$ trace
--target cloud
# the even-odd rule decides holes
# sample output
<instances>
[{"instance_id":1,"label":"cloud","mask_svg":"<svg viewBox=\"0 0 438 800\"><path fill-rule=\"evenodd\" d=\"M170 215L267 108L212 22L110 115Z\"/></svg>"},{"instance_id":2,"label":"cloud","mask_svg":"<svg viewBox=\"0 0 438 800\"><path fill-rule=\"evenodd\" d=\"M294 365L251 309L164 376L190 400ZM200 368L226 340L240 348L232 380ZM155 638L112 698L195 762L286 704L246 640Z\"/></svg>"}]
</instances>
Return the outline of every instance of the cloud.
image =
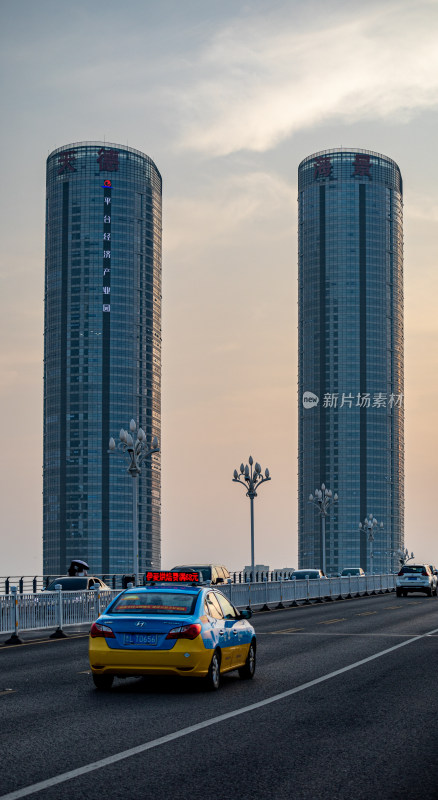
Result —
<instances>
[{"instance_id":1,"label":"cloud","mask_svg":"<svg viewBox=\"0 0 438 800\"><path fill-rule=\"evenodd\" d=\"M298 31L292 18L282 22L276 16L243 18L217 32L199 55L195 70L203 77L192 82L175 100L179 107L183 125L181 147L219 156L245 149L262 152L268 150L293 133L334 118L350 122L366 119L408 119L419 110L438 105L438 52L437 39L438 7L436 3L423 0L416 3L387 3L377 7L367 6L330 23L325 13L317 14Z\"/></svg>"},{"instance_id":2,"label":"cloud","mask_svg":"<svg viewBox=\"0 0 438 800\"><path fill-rule=\"evenodd\" d=\"M404 215L406 221L417 220L421 220L431 222L438 222L438 203L435 195L428 195L425 193L414 193L412 192L409 197L409 201L405 204Z\"/></svg>"},{"instance_id":3,"label":"cloud","mask_svg":"<svg viewBox=\"0 0 438 800\"><path fill-rule=\"evenodd\" d=\"M227 246L237 237L241 238L247 225L251 227L253 236L273 238L290 237L293 224L291 220L296 212L296 201L297 189L279 177L262 171L256 171L228 177L216 182L209 188L204 186L201 192L195 197L179 196L168 198L165 207L165 245L167 252L184 253L191 259L195 250Z\"/></svg>"}]
</instances>

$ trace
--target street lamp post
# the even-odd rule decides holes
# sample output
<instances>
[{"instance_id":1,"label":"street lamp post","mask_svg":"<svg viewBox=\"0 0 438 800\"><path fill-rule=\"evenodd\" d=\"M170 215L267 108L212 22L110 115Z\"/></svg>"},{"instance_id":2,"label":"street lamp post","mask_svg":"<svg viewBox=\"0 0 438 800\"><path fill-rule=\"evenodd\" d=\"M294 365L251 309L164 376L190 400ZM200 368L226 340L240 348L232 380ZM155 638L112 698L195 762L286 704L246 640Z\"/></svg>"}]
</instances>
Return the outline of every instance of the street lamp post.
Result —
<instances>
[{"instance_id":1,"label":"street lamp post","mask_svg":"<svg viewBox=\"0 0 438 800\"><path fill-rule=\"evenodd\" d=\"M392 551L397 555L398 555L400 562L402 566L408 562L409 560L413 560L415 556L413 552L409 555L409 551L406 547L405 550L399 549L395 551Z\"/></svg>"},{"instance_id":2,"label":"street lamp post","mask_svg":"<svg viewBox=\"0 0 438 800\"><path fill-rule=\"evenodd\" d=\"M147 450L146 439L146 435L141 427L136 434L137 425L134 419L131 419L129 427L131 432L121 429L119 436L120 441L116 444L114 438L110 438L109 443L109 450L114 453L116 449L121 450L123 454L126 454L129 462L127 471L133 479L132 511L133 517L133 572L135 576L135 584L138 585L139 562L138 521L138 485L137 480L141 472L141 465L144 459L160 451L158 440L156 436L153 437L151 450Z\"/></svg>"},{"instance_id":3,"label":"street lamp post","mask_svg":"<svg viewBox=\"0 0 438 800\"><path fill-rule=\"evenodd\" d=\"M363 524L359 521L359 530L368 533L368 540L370 544L370 568L371 574L374 574L373 561L373 549L374 535L373 531L378 527L383 530L383 522L378 523L378 520L372 515L374 514L369 514L365 519Z\"/></svg>"},{"instance_id":4,"label":"street lamp post","mask_svg":"<svg viewBox=\"0 0 438 800\"><path fill-rule=\"evenodd\" d=\"M405 550L399 549L395 549L386 551L386 555L390 558L396 556L397 556L399 562L402 566L410 560L413 560L415 557L412 550L410 556L407 547ZM389 573L389 567L388 570Z\"/></svg>"},{"instance_id":5,"label":"street lamp post","mask_svg":"<svg viewBox=\"0 0 438 800\"><path fill-rule=\"evenodd\" d=\"M254 498L258 496L256 491L263 482L271 480L268 467L266 468L264 477L262 476L260 463L256 462L253 470L253 459L251 455L249 458L249 465L240 464L240 475L235 468L233 475L233 481L241 484L246 489L246 495L250 500L251 530L251 581L253 581L255 576L254 543Z\"/></svg>"},{"instance_id":6,"label":"street lamp post","mask_svg":"<svg viewBox=\"0 0 438 800\"><path fill-rule=\"evenodd\" d=\"M327 488L323 482L320 489L316 489L314 494L309 494L309 502L313 504L318 510L321 518L322 538L322 570L325 576L326 572L326 545L325 522L328 515L330 506L338 502L338 497L337 493L333 494L332 490Z\"/></svg>"}]
</instances>

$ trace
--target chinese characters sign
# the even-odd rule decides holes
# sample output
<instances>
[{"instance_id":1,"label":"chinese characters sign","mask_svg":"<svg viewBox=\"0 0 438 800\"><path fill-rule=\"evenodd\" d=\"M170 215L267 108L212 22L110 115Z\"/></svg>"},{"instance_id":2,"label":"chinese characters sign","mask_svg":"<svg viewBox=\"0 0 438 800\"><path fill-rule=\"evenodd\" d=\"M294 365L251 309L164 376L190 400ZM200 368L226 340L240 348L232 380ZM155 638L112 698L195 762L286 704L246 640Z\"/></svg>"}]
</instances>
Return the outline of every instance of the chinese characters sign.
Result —
<instances>
[{"instance_id":1,"label":"chinese characters sign","mask_svg":"<svg viewBox=\"0 0 438 800\"><path fill-rule=\"evenodd\" d=\"M363 154L357 153L354 160L353 167L354 171L351 177L367 177L372 181L372 177L370 171L371 166L370 159L371 158L369 154Z\"/></svg>"},{"instance_id":2,"label":"chinese characters sign","mask_svg":"<svg viewBox=\"0 0 438 800\"><path fill-rule=\"evenodd\" d=\"M315 159L314 164L314 181L323 178L330 178L332 173L332 168L331 159L328 157L322 157L322 156Z\"/></svg>"},{"instance_id":3,"label":"chinese characters sign","mask_svg":"<svg viewBox=\"0 0 438 800\"><path fill-rule=\"evenodd\" d=\"M111 149L100 148L97 159L96 159L99 165L99 171L109 171L111 172L118 171L119 165L119 154L117 150Z\"/></svg>"},{"instance_id":4,"label":"chinese characters sign","mask_svg":"<svg viewBox=\"0 0 438 800\"><path fill-rule=\"evenodd\" d=\"M103 284L102 288L103 296L103 313L109 313L111 309L110 299L111 287L111 208L112 190L111 181L104 181L103 233Z\"/></svg>"},{"instance_id":5,"label":"chinese characters sign","mask_svg":"<svg viewBox=\"0 0 438 800\"><path fill-rule=\"evenodd\" d=\"M114 149L107 149L103 147L99 149L96 160L99 166L99 172L114 172L119 170L119 152ZM67 175L77 171L76 164L76 149L62 151L58 157L58 168L57 175Z\"/></svg>"},{"instance_id":6,"label":"chinese characters sign","mask_svg":"<svg viewBox=\"0 0 438 800\"><path fill-rule=\"evenodd\" d=\"M313 160L313 181L329 180L334 180L332 160L330 156L319 156ZM366 153L356 153L352 165L352 170L351 177L367 178L372 181L372 176L370 171L372 166L371 161L371 155Z\"/></svg>"},{"instance_id":7,"label":"chinese characters sign","mask_svg":"<svg viewBox=\"0 0 438 800\"><path fill-rule=\"evenodd\" d=\"M382 392L373 393L361 392L357 393L345 392L337 393L324 393L322 401L322 408L328 408L339 409L356 407L361 408L374 408L378 409L385 408L402 408L403 402L403 394L386 393ZM303 406L308 409L316 407L319 402L319 397L311 392L305 392L303 395Z\"/></svg>"},{"instance_id":8,"label":"chinese characters sign","mask_svg":"<svg viewBox=\"0 0 438 800\"><path fill-rule=\"evenodd\" d=\"M61 153L58 158L58 170L57 174L60 175L66 174L77 171L75 166L76 156L76 150L68 150Z\"/></svg>"},{"instance_id":9,"label":"chinese characters sign","mask_svg":"<svg viewBox=\"0 0 438 800\"><path fill-rule=\"evenodd\" d=\"M176 582L199 582L200 577L198 572L156 572L148 571L145 576L147 582L152 581L156 581L169 583Z\"/></svg>"},{"instance_id":10,"label":"chinese characters sign","mask_svg":"<svg viewBox=\"0 0 438 800\"><path fill-rule=\"evenodd\" d=\"M385 393L379 392L372 395L369 393L358 393L354 395L351 393L343 393L339 395L338 393L325 393L322 404L324 408L341 408L345 407L352 408L354 406L362 408L385 408L402 407L403 398L402 394L396 395L392 393L388 395Z\"/></svg>"}]
</instances>

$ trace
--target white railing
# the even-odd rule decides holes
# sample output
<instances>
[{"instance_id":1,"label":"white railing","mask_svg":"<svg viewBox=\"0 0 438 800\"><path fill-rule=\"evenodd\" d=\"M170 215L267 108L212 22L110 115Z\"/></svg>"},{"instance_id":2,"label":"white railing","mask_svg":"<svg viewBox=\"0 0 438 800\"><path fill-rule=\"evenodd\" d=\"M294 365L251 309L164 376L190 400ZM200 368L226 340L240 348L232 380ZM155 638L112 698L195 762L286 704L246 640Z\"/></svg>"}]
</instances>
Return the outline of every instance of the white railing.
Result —
<instances>
[{"instance_id":1,"label":"white railing","mask_svg":"<svg viewBox=\"0 0 438 800\"><path fill-rule=\"evenodd\" d=\"M378 575L352 576L317 580L308 579L303 580L269 581L263 583L251 584L247 583L222 585L219 588L231 601L238 608L246 607L259 609L265 607L273 607L301 602L334 600L386 592L394 590L396 576L392 574Z\"/></svg>"},{"instance_id":2,"label":"white railing","mask_svg":"<svg viewBox=\"0 0 438 800\"><path fill-rule=\"evenodd\" d=\"M10 594L10 589L13 585L17 586L18 590L21 594L35 592L45 589L56 580L60 575L33 576L0 576L0 594ZM93 577L99 577L109 588L121 590L126 587L127 583L133 580L132 574L118 573L107 574L97 573L93 573ZM273 581L284 580L292 576L293 570L288 571L284 570L266 571L256 571L255 576L255 582L263 582L266 578ZM230 576L233 583L238 583L245 582L247 574L245 571L239 571L231 570ZM145 575L141 574L141 584Z\"/></svg>"},{"instance_id":3,"label":"white railing","mask_svg":"<svg viewBox=\"0 0 438 800\"><path fill-rule=\"evenodd\" d=\"M13 639L21 631L42 630L53 629L61 634L64 626L92 623L121 590L103 591L99 588L87 591L62 591L19 594L15 587L12 587L11 594L0 595L0 634L11 633ZM292 605L305 602L333 600L370 595L394 590L396 576L392 574L382 575L353 576L316 580L303 580L269 581L254 583L231 583L218 587L231 601L238 608L250 608L254 610L281 607L287 604Z\"/></svg>"},{"instance_id":4,"label":"white railing","mask_svg":"<svg viewBox=\"0 0 438 800\"><path fill-rule=\"evenodd\" d=\"M7 595L0 595L0 633L10 633L14 636L18 636L19 631L54 629L62 631L64 625L75 625L93 622L109 604L113 598L119 594L121 590L109 591L96 590L80 591L61 591L19 594L16 587L11 587L11 593Z\"/></svg>"}]
</instances>

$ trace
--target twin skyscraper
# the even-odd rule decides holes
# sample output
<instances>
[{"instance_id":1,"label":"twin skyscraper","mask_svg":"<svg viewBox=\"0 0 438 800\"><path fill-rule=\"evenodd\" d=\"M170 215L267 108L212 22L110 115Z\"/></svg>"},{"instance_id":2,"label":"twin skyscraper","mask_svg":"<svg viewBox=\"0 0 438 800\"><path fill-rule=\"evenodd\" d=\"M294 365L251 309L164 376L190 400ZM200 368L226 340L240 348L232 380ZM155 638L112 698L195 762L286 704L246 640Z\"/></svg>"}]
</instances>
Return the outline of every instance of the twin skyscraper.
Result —
<instances>
[{"instance_id":1,"label":"twin skyscraper","mask_svg":"<svg viewBox=\"0 0 438 800\"><path fill-rule=\"evenodd\" d=\"M133 573L133 509L131 480L126 475L126 463L108 453L109 438L118 438L120 429L129 427L131 418L145 431L147 443L161 432L161 176L151 158L136 150L107 143L83 142L59 148L49 155L47 165L44 404L43 572L50 575L63 574L71 560L80 556L87 560L94 573ZM159 454L144 462L138 488L139 567L160 565L160 461Z\"/></svg>"},{"instance_id":2,"label":"twin skyscraper","mask_svg":"<svg viewBox=\"0 0 438 800\"><path fill-rule=\"evenodd\" d=\"M127 465L108 454L108 442L133 418L145 432L147 443L161 434L161 176L151 158L132 148L101 142L81 142L56 149L47 158L44 403L43 572L50 575L63 574L71 560L79 556L88 560L95 574L130 573L133 565L133 509L131 481L123 478ZM371 151L339 149L310 155L299 165L299 566L321 566L322 546L319 517L307 497L324 483L340 496L327 521L325 547L328 573L356 564L370 569L366 534L357 526L371 511L383 523L374 546L374 572L392 568L397 548L403 546L403 423L404 405L403 372L402 187L400 171L394 161ZM144 461L137 504L140 572L160 565L160 458L156 455Z\"/></svg>"},{"instance_id":3,"label":"twin skyscraper","mask_svg":"<svg viewBox=\"0 0 438 800\"><path fill-rule=\"evenodd\" d=\"M343 148L316 153L300 162L298 173L299 214L298 225L299 296L299 469L298 490L299 512L299 563L301 567L322 566L320 519L308 496L324 484L340 497L325 520L325 543L327 572L338 572L349 566L361 566L365 571L390 572L399 564L397 551L404 543L404 407L402 178L397 164L389 158L370 151ZM374 532L369 524L370 514L380 522ZM368 539L374 535L374 548Z\"/></svg>"}]
</instances>

